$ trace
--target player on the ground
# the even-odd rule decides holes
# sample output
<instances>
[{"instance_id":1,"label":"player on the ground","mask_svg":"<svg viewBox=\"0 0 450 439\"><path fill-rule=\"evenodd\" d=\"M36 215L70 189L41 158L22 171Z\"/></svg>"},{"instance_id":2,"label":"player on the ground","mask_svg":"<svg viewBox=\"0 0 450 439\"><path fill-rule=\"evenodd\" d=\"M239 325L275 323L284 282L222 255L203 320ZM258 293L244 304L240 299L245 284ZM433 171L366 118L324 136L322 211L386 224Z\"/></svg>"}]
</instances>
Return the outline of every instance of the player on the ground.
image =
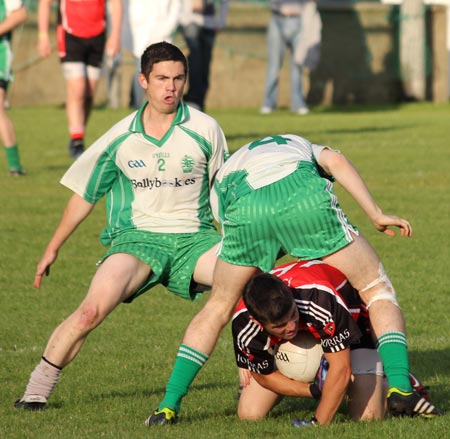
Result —
<instances>
[{"instance_id":1,"label":"player on the ground","mask_svg":"<svg viewBox=\"0 0 450 439\"><path fill-rule=\"evenodd\" d=\"M347 393L349 414L352 419L370 420L383 418L385 410L385 393L382 363L373 341L367 312L357 292L347 281L340 271L318 260L298 262L290 262L274 268L272 274L264 273L256 276L248 282L233 317L232 330L236 360L240 373L242 389L238 406L238 415L241 419L254 420L265 417L283 395L313 398L320 400L313 418L309 421L297 421L298 427L317 423L320 418L323 425L331 421L343 398ZM323 361L315 383L304 383L287 378L276 369L275 360L276 350L281 342L295 338L298 331L307 331L320 340L326 362ZM428 411L433 407L428 402Z\"/></svg>"},{"instance_id":2,"label":"player on the ground","mask_svg":"<svg viewBox=\"0 0 450 439\"><path fill-rule=\"evenodd\" d=\"M49 340L41 361L32 373L24 394L14 406L32 410L43 409L64 367L77 355L88 335L122 302L129 302L157 284L163 284L173 293L187 299L195 299L200 285L211 285L213 269L216 261L215 251L220 238L214 225L209 200L210 187L213 176L228 154L225 137L218 123L211 117L186 105L181 101L187 77L187 61L182 52L172 44L161 42L149 46L143 54L140 81L148 99L139 110L120 121L95 142L71 167L60 181L74 192L67 205L61 220L37 267L34 285L39 289L43 275L47 275L63 244L92 210L96 202L105 195L108 224L101 234L102 243L110 246L92 281L86 296L78 308L56 328Z\"/></svg>"},{"instance_id":3,"label":"player on the ground","mask_svg":"<svg viewBox=\"0 0 450 439\"><path fill-rule=\"evenodd\" d=\"M21 0L5 0L0 3L0 138L4 146L9 174L11 176L23 176L24 172L21 164L15 129L12 121L8 115L5 107L7 90L12 77L11 68L12 59L11 42L12 30L27 20L27 11Z\"/></svg>"},{"instance_id":4,"label":"player on the ground","mask_svg":"<svg viewBox=\"0 0 450 439\"><path fill-rule=\"evenodd\" d=\"M110 57L114 57L120 51L120 30L122 18L122 0L109 0L110 34L106 36L106 0L58 0L57 27L57 47L66 84L66 111L70 138L68 146L71 157L76 158L83 152L85 129L93 106L95 94L101 74L101 70L105 52ZM43 57L48 57L52 51L49 34L49 28L51 12L51 6L54 0L39 0L38 11L38 52Z\"/></svg>"},{"instance_id":5,"label":"player on the ground","mask_svg":"<svg viewBox=\"0 0 450 439\"><path fill-rule=\"evenodd\" d=\"M391 415L421 415L422 398L412 387L409 378L409 362L403 316L398 304L395 291L376 252L358 230L346 218L333 191L333 179L337 180L350 194L361 207L377 230L391 236L396 234L390 227L398 227L402 236L411 236L412 230L407 220L391 215L384 214L371 195L361 177L353 166L342 154L327 147L313 144L297 135L285 134L264 137L242 147L223 165L215 179L212 204L222 228L222 239L215 268L212 292L204 307L193 319L187 329L162 401L147 423L171 423L180 409L181 401L198 372L213 350L221 331L230 319L246 282L260 271L271 271L281 249L302 260L320 259L340 270L358 291L368 310L389 385L387 400ZM181 353L186 352L203 360L192 363L188 375L185 356ZM440 413L433 407L429 415Z\"/></svg>"}]
</instances>

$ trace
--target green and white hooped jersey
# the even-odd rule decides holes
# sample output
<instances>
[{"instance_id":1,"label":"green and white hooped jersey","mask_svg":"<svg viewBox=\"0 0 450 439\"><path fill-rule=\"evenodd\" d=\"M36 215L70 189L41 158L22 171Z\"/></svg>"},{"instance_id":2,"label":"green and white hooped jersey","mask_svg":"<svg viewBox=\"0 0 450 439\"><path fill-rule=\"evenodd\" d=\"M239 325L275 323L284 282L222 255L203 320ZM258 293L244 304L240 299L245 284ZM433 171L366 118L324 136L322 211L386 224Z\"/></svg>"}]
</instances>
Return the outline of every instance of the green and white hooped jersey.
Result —
<instances>
[{"instance_id":1,"label":"green and white hooped jersey","mask_svg":"<svg viewBox=\"0 0 450 439\"><path fill-rule=\"evenodd\" d=\"M317 167L317 158L325 146L313 144L299 136L291 134L284 134L265 137L245 145L238 149L220 169L214 181L214 189L211 193L211 204L215 218L218 222L228 205L248 193L281 180L296 171L301 163L310 163Z\"/></svg>"},{"instance_id":2,"label":"green and white hooped jersey","mask_svg":"<svg viewBox=\"0 0 450 439\"><path fill-rule=\"evenodd\" d=\"M221 128L213 118L181 103L171 127L162 139L158 140L145 134L140 118L146 103L136 112L121 120L84 152L73 164L62 178L61 183L91 203L95 203L105 195L108 224L101 237L103 243L107 244L121 232L132 229L161 233L190 233L214 228L209 196L213 176L229 155L225 138Z\"/></svg>"},{"instance_id":3,"label":"green and white hooped jersey","mask_svg":"<svg viewBox=\"0 0 450 439\"><path fill-rule=\"evenodd\" d=\"M11 70L12 61L11 40L11 32L7 32L7 33L0 35L0 79L5 81L9 81L12 79ZM22 0L0 0L0 22L2 22L14 11L24 6Z\"/></svg>"}]
</instances>

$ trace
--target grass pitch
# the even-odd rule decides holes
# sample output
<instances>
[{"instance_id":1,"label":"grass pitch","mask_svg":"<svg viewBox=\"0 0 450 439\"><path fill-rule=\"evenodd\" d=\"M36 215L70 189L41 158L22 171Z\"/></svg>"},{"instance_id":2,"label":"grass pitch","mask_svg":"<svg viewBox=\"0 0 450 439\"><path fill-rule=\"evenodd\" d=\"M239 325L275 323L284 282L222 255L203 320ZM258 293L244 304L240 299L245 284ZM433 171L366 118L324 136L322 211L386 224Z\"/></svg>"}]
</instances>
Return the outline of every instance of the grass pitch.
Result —
<instances>
[{"instance_id":1,"label":"grass pitch","mask_svg":"<svg viewBox=\"0 0 450 439\"><path fill-rule=\"evenodd\" d=\"M70 193L57 182L71 162L66 149L67 136L64 110L54 107L12 108L10 113L16 127L24 165L29 173L25 178L7 178L4 158L0 158L0 202L3 207L0 217L0 306L2 318L0 322L0 438L42 438L231 438L241 437L258 438L330 437L353 438L447 438L450 430L450 415L427 422L419 419L388 419L382 422L358 423L346 421L344 403L333 425L312 430L296 430L290 424L292 417L311 417L315 403L286 398L267 420L255 423L238 421L235 414L237 382L229 327L223 332L215 352L197 378L183 404L179 424L166 428L146 428L143 421L161 399L182 334L191 317L204 303L206 295L195 303L183 302L160 287L152 290L130 305L121 305L88 339L77 359L66 368L45 413L29 413L12 409L13 402L22 395L30 373L38 361L50 333L81 301L104 250L97 239L105 220L102 202L64 246L49 278L44 278L41 290L32 289L35 266L52 234ZM318 109L306 117L295 117L285 109L268 116L260 116L255 109L231 109L212 112L225 131L232 151L249 141L267 135L292 132L342 151L355 163L383 210L409 218L413 226L413 238L390 238L376 232L353 201L337 187L343 208L377 249L396 288L407 322L411 368L430 388L431 399L445 411L449 410L450 380L449 286L450 170L450 106L424 103L401 106L357 107ZM128 112L124 110L99 109L94 110L88 129L88 141L92 141Z\"/></svg>"}]
</instances>

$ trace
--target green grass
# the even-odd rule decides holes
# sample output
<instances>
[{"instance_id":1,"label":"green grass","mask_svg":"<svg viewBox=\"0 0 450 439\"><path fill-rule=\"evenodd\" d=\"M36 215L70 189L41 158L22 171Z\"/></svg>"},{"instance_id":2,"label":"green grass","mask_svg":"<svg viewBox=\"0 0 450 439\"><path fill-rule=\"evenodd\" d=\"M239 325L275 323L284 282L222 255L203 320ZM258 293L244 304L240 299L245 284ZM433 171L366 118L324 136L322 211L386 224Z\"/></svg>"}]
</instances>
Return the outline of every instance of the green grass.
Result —
<instances>
[{"instance_id":1,"label":"green grass","mask_svg":"<svg viewBox=\"0 0 450 439\"><path fill-rule=\"evenodd\" d=\"M41 290L32 289L35 266L59 219L70 192L57 182L71 162L67 154L65 113L56 107L12 108L10 113L16 125L23 161L29 174L24 178L13 179L6 176L4 158L0 158L0 201L3 207L0 217L0 306L2 318L0 322L0 438L187 438L275 438L313 437L372 438L446 438L450 429L450 415L428 422L417 419L389 419L382 422L354 423L345 421L345 404L332 425L315 430L296 431L289 424L294 416L311 416L315 406L312 402L290 399L282 402L268 419L257 423L239 422L235 415L237 380L229 327L225 330L211 359L200 373L184 402L179 424L172 427L147 429L143 424L147 415L160 401L184 329L193 315L204 303L206 296L195 303L184 302L158 287L130 305L122 305L91 335L76 360L65 369L45 413L30 413L13 410L12 403L22 394L30 373L39 359L50 333L80 302L104 250L97 239L105 221L102 202L63 248L49 278L45 278ZM389 238L374 231L354 202L338 188L344 209L377 249L395 285L407 322L412 370L428 385L434 402L444 410L449 411L450 379L450 339L449 335L450 291L448 271L450 215L450 106L423 103L400 106L329 108L319 109L307 117L295 117L283 109L270 116L259 116L254 109L217 110L212 113L224 128L231 150L264 135L292 132L341 150L356 164L383 210L406 217L413 223L413 239ZM88 140L92 141L128 112L98 109L93 113L88 130Z\"/></svg>"}]
</instances>

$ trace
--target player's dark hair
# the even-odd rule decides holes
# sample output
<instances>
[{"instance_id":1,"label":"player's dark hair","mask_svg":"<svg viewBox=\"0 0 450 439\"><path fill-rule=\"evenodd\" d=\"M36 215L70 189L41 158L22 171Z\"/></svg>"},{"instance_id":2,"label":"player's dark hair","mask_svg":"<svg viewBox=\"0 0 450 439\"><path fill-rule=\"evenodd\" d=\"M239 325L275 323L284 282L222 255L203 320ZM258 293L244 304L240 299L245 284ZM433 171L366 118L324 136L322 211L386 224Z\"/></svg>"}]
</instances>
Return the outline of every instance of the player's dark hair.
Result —
<instances>
[{"instance_id":1,"label":"player's dark hair","mask_svg":"<svg viewBox=\"0 0 450 439\"><path fill-rule=\"evenodd\" d=\"M186 57L178 47L165 41L152 44L146 48L141 57L141 71L147 79L153 68L154 65L160 62L167 61L178 61L183 64L186 77L188 73L188 69Z\"/></svg>"},{"instance_id":2,"label":"player's dark hair","mask_svg":"<svg viewBox=\"0 0 450 439\"><path fill-rule=\"evenodd\" d=\"M249 312L255 319L263 325L282 321L291 312L294 301L293 295L291 289L281 280L277 277L269 273L263 273L255 276L245 285L243 293L243 298Z\"/></svg>"}]
</instances>

